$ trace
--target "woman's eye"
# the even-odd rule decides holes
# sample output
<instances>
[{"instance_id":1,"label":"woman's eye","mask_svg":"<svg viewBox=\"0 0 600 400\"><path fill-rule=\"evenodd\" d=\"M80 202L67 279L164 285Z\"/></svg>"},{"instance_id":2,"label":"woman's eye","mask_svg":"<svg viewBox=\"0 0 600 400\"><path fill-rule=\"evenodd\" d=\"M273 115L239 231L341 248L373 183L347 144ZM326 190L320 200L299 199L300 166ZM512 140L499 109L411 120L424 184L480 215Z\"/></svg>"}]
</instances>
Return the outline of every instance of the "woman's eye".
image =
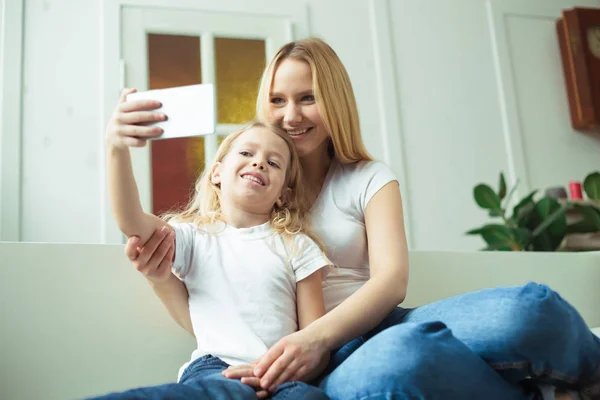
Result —
<instances>
[{"instance_id":1,"label":"woman's eye","mask_svg":"<svg viewBox=\"0 0 600 400\"><path fill-rule=\"evenodd\" d=\"M275 98L271 98L271 103L276 104L281 104L285 101L281 98L273 97Z\"/></svg>"},{"instance_id":2,"label":"woman's eye","mask_svg":"<svg viewBox=\"0 0 600 400\"><path fill-rule=\"evenodd\" d=\"M251 156L251 153L247 151L241 151L239 154L246 157Z\"/></svg>"},{"instance_id":3,"label":"woman's eye","mask_svg":"<svg viewBox=\"0 0 600 400\"><path fill-rule=\"evenodd\" d=\"M276 162L272 161L268 161L268 164L273 167L278 168L279 168L279 166Z\"/></svg>"},{"instance_id":4,"label":"woman's eye","mask_svg":"<svg viewBox=\"0 0 600 400\"><path fill-rule=\"evenodd\" d=\"M314 102L315 100L315 99L314 95L306 95L302 97L302 101L309 102Z\"/></svg>"}]
</instances>

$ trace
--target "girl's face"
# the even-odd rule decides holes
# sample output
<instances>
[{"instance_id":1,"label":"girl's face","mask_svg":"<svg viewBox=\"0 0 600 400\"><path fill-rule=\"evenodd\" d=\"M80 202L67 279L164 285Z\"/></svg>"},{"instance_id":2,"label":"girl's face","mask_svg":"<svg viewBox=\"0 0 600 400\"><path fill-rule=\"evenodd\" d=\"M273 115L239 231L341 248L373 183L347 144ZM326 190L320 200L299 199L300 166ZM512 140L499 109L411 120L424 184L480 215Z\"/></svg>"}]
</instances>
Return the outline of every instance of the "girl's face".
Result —
<instances>
[{"instance_id":1,"label":"girl's face","mask_svg":"<svg viewBox=\"0 0 600 400\"><path fill-rule=\"evenodd\" d=\"M224 202L231 200L241 209L262 214L270 212L275 204L282 201L283 188L286 182L286 174L290 161L290 151L285 141L267 128L257 127L250 129L243 133L233 142L229 151L222 161L215 164L211 179L213 183L221 185L222 198Z\"/></svg>"},{"instance_id":2,"label":"girl's face","mask_svg":"<svg viewBox=\"0 0 600 400\"><path fill-rule=\"evenodd\" d=\"M299 157L304 157L312 154L317 151L326 151L327 147L326 143L329 136L325 128L318 110L313 88L312 73L310 67L306 62L286 57L278 66L275 71L269 99L269 113L273 123L279 125L289 133L295 144Z\"/></svg>"}]
</instances>

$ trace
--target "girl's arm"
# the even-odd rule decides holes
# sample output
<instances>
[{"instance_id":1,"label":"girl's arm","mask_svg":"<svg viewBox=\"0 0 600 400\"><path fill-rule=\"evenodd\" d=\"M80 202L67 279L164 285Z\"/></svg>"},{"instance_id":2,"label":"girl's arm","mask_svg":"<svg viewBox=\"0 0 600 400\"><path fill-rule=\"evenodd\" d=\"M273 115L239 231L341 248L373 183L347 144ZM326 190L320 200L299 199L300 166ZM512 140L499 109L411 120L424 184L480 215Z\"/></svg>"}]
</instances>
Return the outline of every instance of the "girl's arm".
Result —
<instances>
[{"instance_id":1,"label":"girl's arm","mask_svg":"<svg viewBox=\"0 0 600 400\"><path fill-rule=\"evenodd\" d=\"M160 135L162 129L155 127L138 125L144 122L162 120L166 117L162 113L147 111L161 106L159 102L145 100L126 102L126 96L136 90L127 89L122 92L120 100L108 124L106 132L107 176L110 201L114 217L121 231L129 237L137 235L142 245L149 239L155 229L167 225L160 218L144 212L139 199L139 195L132 169L129 147L137 147L145 145L145 139Z\"/></svg>"},{"instance_id":2,"label":"girl's arm","mask_svg":"<svg viewBox=\"0 0 600 400\"><path fill-rule=\"evenodd\" d=\"M113 145L109 143L107 146L107 176L110 201L114 217L120 229L127 237L136 236L139 238L142 245L148 240L156 229L165 226L169 226L164 221L156 216L144 212L139 199L139 195L132 169L129 147L122 147Z\"/></svg>"},{"instance_id":3,"label":"girl's arm","mask_svg":"<svg viewBox=\"0 0 600 400\"><path fill-rule=\"evenodd\" d=\"M325 315L325 308L322 289L322 270L318 270L296 284L297 309L298 319L298 328L299 330L303 329L324 315Z\"/></svg>"},{"instance_id":4,"label":"girl's arm","mask_svg":"<svg viewBox=\"0 0 600 400\"><path fill-rule=\"evenodd\" d=\"M145 145L147 139L158 136L163 132L160 128L140 126L139 123L164 120L165 116L161 113L149 111L160 107L160 103L152 100L143 100L132 102L126 102L126 96L136 90L128 88L121 93L121 98L106 129L107 176L110 200L114 217L121 231L129 237L126 253L134 265L148 280L154 291L175 321L193 335L188 303L188 293L184 284L171 271L171 264L174 257L175 242L173 229L158 217L144 212L139 199L139 195L132 168L129 147L140 147ZM159 246L164 252L165 257L153 263L150 257ZM142 250L147 247L150 251L148 255ZM160 233L153 235L158 229Z\"/></svg>"},{"instance_id":5,"label":"girl's arm","mask_svg":"<svg viewBox=\"0 0 600 400\"><path fill-rule=\"evenodd\" d=\"M254 375L260 378L261 387L271 389L278 384L285 382L281 377L292 377L301 381L305 375L311 376L319 367L319 361L332 350L365 333L374 327L398 305L405 299L408 280L408 251L404 226L402 204L397 182L393 181L387 184L373 196L366 207L365 216L371 277L361 288L334 309L302 330L284 338L274 345L260 360L253 371ZM294 354L283 358L282 354Z\"/></svg>"}]
</instances>

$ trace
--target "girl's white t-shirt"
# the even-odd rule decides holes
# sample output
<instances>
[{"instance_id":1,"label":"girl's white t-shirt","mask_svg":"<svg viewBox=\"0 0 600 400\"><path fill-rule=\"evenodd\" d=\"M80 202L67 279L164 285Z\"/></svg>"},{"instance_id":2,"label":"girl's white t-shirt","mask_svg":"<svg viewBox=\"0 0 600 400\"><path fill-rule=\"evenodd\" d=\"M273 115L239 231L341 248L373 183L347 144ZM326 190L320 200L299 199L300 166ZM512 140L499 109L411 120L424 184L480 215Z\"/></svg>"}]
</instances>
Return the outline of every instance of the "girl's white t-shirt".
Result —
<instances>
[{"instance_id":1,"label":"girl's white t-shirt","mask_svg":"<svg viewBox=\"0 0 600 400\"><path fill-rule=\"evenodd\" d=\"M356 291L368 280L370 275L365 220L364 216L367 205L373 196L388 183L397 180L394 173L383 163L372 161L362 161L343 165L334 159L330 167L321 191L312 209L312 229L325 245L327 256L335 266L323 282L323 290L326 310L330 311Z\"/></svg>"},{"instance_id":2,"label":"girl's white t-shirt","mask_svg":"<svg viewBox=\"0 0 600 400\"><path fill-rule=\"evenodd\" d=\"M197 349L193 352L190 362L203 355L211 354L232 365L245 364L256 360L281 338L298 330L296 302L296 284L318 270L331 264L326 256L308 236L299 234L287 239L273 231L269 223L254 227L237 229L225 224L204 226L199 229L192 223L172 223L176 236L176 255L172 270L185 284L189 293L189 306L192 323L197 342Z\"/></svg>"}]
</instances>

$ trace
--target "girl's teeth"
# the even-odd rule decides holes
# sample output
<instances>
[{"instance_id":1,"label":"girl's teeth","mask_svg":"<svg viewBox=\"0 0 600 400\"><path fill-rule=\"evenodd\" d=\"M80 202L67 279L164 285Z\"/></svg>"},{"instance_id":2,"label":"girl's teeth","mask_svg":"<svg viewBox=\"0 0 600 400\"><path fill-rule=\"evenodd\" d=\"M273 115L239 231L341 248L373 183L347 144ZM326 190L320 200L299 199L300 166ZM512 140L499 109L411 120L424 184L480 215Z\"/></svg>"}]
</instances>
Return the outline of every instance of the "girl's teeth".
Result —
<instances>
[{"instance_id":1,"label":"girl's teeth","mask_svg":"<svg viewBox=\"0 0 600 400\"><path fill-rule=\"evenodd\" d=\"M245 179L247 179L256 182L262 185L264 184L257 178L251 175L246 175L242 177Z\"/></svg>"}]
</instances>

